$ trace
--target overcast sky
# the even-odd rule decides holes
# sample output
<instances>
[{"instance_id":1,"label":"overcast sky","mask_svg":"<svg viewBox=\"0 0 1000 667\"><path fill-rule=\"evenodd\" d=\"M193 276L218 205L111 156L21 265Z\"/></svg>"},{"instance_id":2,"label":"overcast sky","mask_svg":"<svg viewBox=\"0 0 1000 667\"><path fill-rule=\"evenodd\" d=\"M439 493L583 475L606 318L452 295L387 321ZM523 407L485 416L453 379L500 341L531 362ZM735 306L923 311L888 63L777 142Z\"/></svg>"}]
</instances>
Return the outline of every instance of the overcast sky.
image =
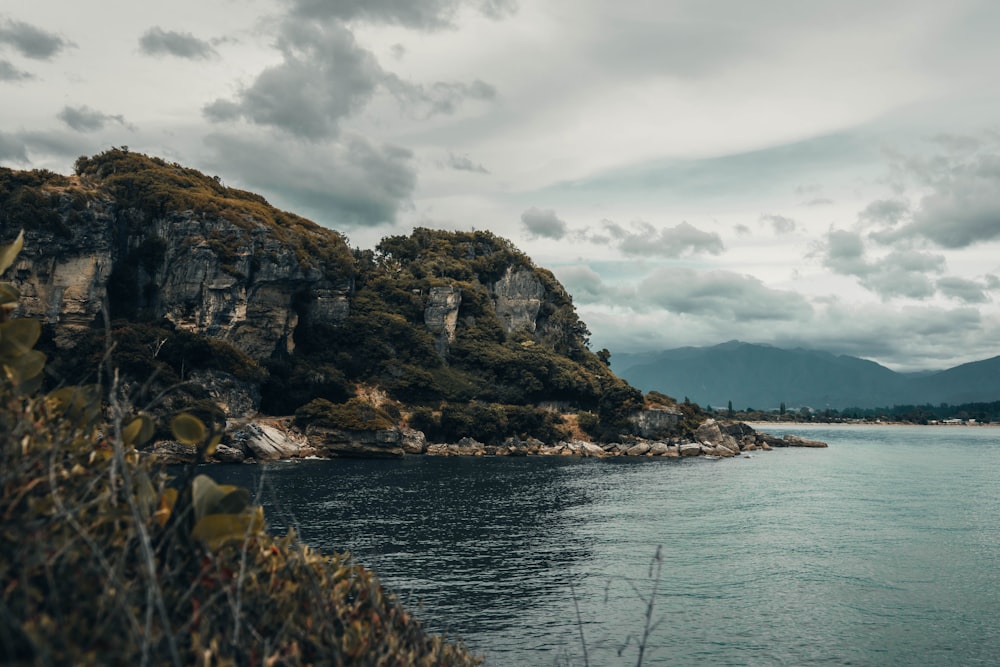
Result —
<instances>
[{"instance_id":1,"label":"overcast sky","mask_svg":"<svg viewBox=\"0 0 1000 667\"><path fill-rule=\"evenodd\" d=\"M75 158L121 145L219 175L226 184L260 192L274 204L346 233L354 246L371 247L385 235L407 233L415 226L489 230L509 238L565 283L592 332L593 346L616 353L718 343L733 339L859 355L901 370L939 368L1000 354L1000 44L1000 4L992 0L619 0L176 0L166 3L52 0L4 0L0 19L0 165L70 172Z\"/></svg>"}]
</instances>

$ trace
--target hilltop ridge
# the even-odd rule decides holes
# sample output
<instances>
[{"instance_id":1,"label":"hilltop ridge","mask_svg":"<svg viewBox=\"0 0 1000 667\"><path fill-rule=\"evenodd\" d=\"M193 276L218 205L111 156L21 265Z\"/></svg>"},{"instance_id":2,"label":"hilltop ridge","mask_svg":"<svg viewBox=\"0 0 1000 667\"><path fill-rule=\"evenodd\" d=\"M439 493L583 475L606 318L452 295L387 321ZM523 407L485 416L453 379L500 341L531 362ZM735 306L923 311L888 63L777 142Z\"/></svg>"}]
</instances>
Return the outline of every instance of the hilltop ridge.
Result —
<instances>
[{"instance_id":1,"label":"hilltop ridge","mask_svg":"<svg viewBox=\"0 0 1000 667\"><path fill-rule=\"evenodd\" d=\"M74 175L0 169L0 243L25 228L25 249L14 268L14 282L22 294L18 315L40 318L45 324L42 345L52 358L50 382L109 381L100 362L106 350L105 321L111 323L113 365L121 370L141 404L172 386L163 409L197 409L233 419L255 414L290 415L319 399L333 405L365 404L397 420L414 410L423 428L444 438L453 435L459 426L447 423L445 406L497 406L498 422L489 435L552 436L571 433L545 405L593 416L585 422L594 434L612 436L629 432L628 416L643 406L643 395L619 378L588 347L588 333L568 294L550 272L537 266L511 243L486 231L451 232L422 229L385 239L372 250L352 248L342 234L273 207L261 196L222 185L221 180L164 160L117 148L77 160ZM481 419L451 411L472 430Z\"/></svg>"}]
</instances>

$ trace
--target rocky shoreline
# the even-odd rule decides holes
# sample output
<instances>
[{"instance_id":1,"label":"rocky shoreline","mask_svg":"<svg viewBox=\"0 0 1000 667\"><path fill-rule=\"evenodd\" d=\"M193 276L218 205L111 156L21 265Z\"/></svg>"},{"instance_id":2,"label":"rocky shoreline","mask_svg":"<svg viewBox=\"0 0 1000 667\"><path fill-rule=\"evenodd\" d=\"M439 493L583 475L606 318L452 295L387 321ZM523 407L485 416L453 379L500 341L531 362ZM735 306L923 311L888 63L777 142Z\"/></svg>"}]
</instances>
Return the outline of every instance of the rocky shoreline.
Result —
<instances>
[{"instance_id":1,"label":"rocky shoreline","mask_svg":"<svg viewBox=\"0 0 1000 667\"><path fill-rule=\"evenodd\" d=\"M300 458L399 458L408 455L449 456L510 456L647 457L676 458L698 457L729 458L756 451L766 451L783 447L827 448L826 443L793 435L778 437L759 431L742 422L724 423L711 419L700 425L692 438L636 439L628 442L604 443L576 440L545 443L535 439L509 438L500 445L489 445L465 437L455 443L429 443L422 432L407 428L376 431L348 431L309 427L304 432L294 427L290 418L259 418L231 424L226 437L213 456L213 460L220 463L251 463ZM176 442L163 441L153 444L152 455L164 463L180 464L193 462L193 450Z\"/></svg>"}]
</instances>

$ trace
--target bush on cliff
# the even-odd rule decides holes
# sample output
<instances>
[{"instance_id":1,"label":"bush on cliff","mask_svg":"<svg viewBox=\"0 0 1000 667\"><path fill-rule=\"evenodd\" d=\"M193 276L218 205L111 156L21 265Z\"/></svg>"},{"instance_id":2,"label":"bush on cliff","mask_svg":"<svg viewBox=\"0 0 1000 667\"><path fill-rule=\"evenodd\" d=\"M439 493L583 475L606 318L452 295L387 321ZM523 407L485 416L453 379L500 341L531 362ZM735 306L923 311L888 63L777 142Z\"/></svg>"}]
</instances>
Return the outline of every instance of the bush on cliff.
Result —
<instances>
[{"instance_id":1,"label":"bush on cliff","mask_svg":"<svg viewBox=\"0 0 1000 667\"><path fill-rule=\"evenodd\" d=\"M432 442L456 442L465 437L470 437L485 444L498 445L511 436L522 439L533 438L549 443L567 439L570 433L563 425L559 415L544 409L528 406L506 405L473 401L468 403L444 404L438 412L423 407L412 412L409 419L410 426L423 432Z\"/></svg>"},{"instance_id":2,"label":"bush on cliff","mask_svg":"<svg viewBox=\"0 0 1000 667\"><path fill-rule=\"evenodd\" d=\"M356 397L341 404L335 404L323 399L315 399L295 411L295 421L302 428L310 425L337 430L373 431L390 429L395 426L395 420L383 409Z\"/></svg>"},{"instance_id":3,"label":"bush on cliff","mask_svg":"<svg viewBox=\"0 0 1000 667\"><path fill-rule=\"evenodd\" d=\"M343 554L323 557L290 535L278 539L265 532L262 509L250 505L246 489L217 485L190 466L172 487L165 472L135 450L153 433L154 425L146 415L131 415L113 386L103 419L99 387L63 387L47 394L39 392L46 356L33 348L42 329L36 320L6 318L18 292L0 283L0 598L0 661L5 664L310 665L474 665L480 662L461 647L429 634L381 585L375 575ZM217 445L219 434L188 414L173 420L173 437L196 450L200 461ZM7 268L17 250L0 246L0 273Z\"/></svg>"}]
</instances>

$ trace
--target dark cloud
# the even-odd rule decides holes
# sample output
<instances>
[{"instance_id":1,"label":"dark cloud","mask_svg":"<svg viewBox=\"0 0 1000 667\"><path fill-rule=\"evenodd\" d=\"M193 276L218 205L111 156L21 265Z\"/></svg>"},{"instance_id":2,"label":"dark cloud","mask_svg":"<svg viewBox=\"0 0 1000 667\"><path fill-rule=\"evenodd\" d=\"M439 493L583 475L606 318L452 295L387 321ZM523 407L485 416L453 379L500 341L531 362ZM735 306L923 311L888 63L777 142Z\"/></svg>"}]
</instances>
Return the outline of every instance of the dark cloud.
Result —
<instances>
[{"instance_id":1,"label":"dark cloud","mask_svg":"<svg viewBox=\"0 0 1000 667\"><path fill-rule=\"evenodd\" d=\"M558 218L554 210L532 207L521 214L521 223L532 238L540 238L563 239L568 233L567 223Z\"/></svg>"},{"instance_id":2,"label":"dark cloud","mask_svg":"<svg viewBox=\"0 0 1000 667\"><path fill-rule=\"evenodd\" d=\"M474 162L467 156L459 156L449 152L449 156L445 163L446 166L454 170L461 171L466 171L483 174L491 173L482 165Z\"/></svg>"},{"instance_id":3,"label":"dark cloud","mask_svg":"<svg viewBox=\"0 0 1000 667\"><path fill-rule=\"evenodd\" d=\"M453 112L464 99L492 99L497 93L489 84L478 80L471 83L437 82L428 86L411 83L383 70L372 53L358 45L352 32L342 23L299 20L282 23L277 44L284 61L261 72L250 86L240 91L235 100L219 99L202 108L206 117L215 123L243 118L254 124L275 127L296 136L312 140L331 139L339 134L341 121L364 107L380 87L394 95L413 113L424 116Z\"/></svg>"},{"instance_id":4,"label":"dark cloud","mask_svg":"<svg viewBox=\"0 0 1000 667\"><path fill-rule=\"evenodd\" d=\"M450 26L458 10L463 6L469 6L494 19L504 18L514 13L517 8L516 0L336 0L288 0L295 15L310 19L346 21L363 21L394 24L423 29L436 29Z\"/></svg>"},{"instance_id":5,"label":"dark cloud","mask_svg":"<svg viewBox=\"0 0 1000 667\"><path fill-rule=\"evenodd\" d=\"M936 293L937 287L930 274L941 273L945 267L945 260L943 256L909 250L893 252L874 263L868 273L860 278L860 284L885 300L895 297L922 299L930 297Z\"/></svg>"},{"instance_id":6,"label":"dark cloud","mask_svg":"<svg viewBox=\"0 0 1000 667\"><path fill-rule=\"evenodd\" d=\"M826 236L824 243L824 252L823 265L838 274L856 276L866 276L870 271L870 267L865 258L865 252L864 243L859 233L843 230L831 230Z\"/></svg>"},{"instance_id":7,"label":"dark cloud","mask_svg":"<svg viewBox=\"0 0 1000 667\"><path fill-rule=\"evenodd\" d=\"M281 64L265 69L249 87L240 92L237 101L217 100L204 109L206 116L213 121L231 120L242 117L255 124L277 127L297 136L314 140L336 137L341 119L360 109L371 97L383 76L382 70L370 52L358 46L352 33L342 25L299 22L287 22L283 27L277 44L285 59Z\"/></svg>"},{"instance_id":8,"label":"dark cloud","mask_svg":"<svg viewBox=\"0 0 1000 667\"><path fill-rule=\"evenodd\" d=\"M836 273L856 277L861 286L885 299L903 297L920 299L932 296L937 292L937 286L930 276L945 271L945 260L944 256L913 250L896 250L878 259L868 259L863 239L859 232L840 230L832 230L826 234L823 246L823 265Z\"/></svg>"},{"instance_id":9,"label":"dark cloud","mask_svg":"<svg viewBox=\"0 0 1000 667\"><path fill-rule=\"evenodd\" d=\"M892 155L897 178L915 180L924 190L924 194L912 212L909 221L893 229L872 234L872 238L887 244L921 237L945 248L964 248L979 243L1000 239L1000 154L985 152L978 152L972 155L934 155L929 157ZM897 188L903 189L903 183L896 183Z\"/></svg>"},{"instance_id":10,"label":"dark cloud","mask_svg":"<svg viewBox=\"0 0 1000 667\"><path fill-rule=\"evenodd\" d=\"M38 60L48 60L56 56L60 51L75 45L56 34L46 31L27 23L7 19L0 22L0 44L7 44L26 57Z\"/></svg>"},{"instance_id":11,"label":"dark cloud","mask_svg":"<svg viewBox=\"0 0 1000 667\"><path fill-rule=\"evenodd\" d=\"M771 226L775 234L788 234L794 232L797 227L797 223L792 219L784 216L772 214L760 215L760 222Z\"/></svg>"},{"instance_id":12,"label":"dark cloud","mask_svg":"<svg viewBox=\"0 0 1000 667\"><path fill-rule=\"evenodd\" d=\"M859 220L863 222L887 226L894 226L900 222L909 212L909 206L906 202L898 200L876 200L867 205L865 209L861 211L858 216Z\"/></svg>"},{"instance_id":13,"label":"dark cloud","mask_svg":"<svg viewBox=\"0 0 1000 667\"><path fill-rule=\"evenodd\" d=\"M957 277L943 277L937 281L936 286L940 293L947 297L971 304L976 303L984 303L990 301L985 291L991 288L988 281L986 284Z\"/></svg>"},{"instance_id":14,"label":"dark cloud","mask_svg":"<svg viewBox=\"0 0 1000 667\"><path fill-rule=\"evenodd\" d=\"M604 221L604 230L625 255L671 258L702 253L718 255L724 248L721 238L715 232L704 232L684 221L673 227L658 229L648 222L642 221L632 221L629 229L610 221Z\"/></svg>"},{"instance_id":15,"label":"dark cloud","mask_svg":"<svg viewBox=\"0 0 1000 667\"><path fill-rule=\"evenodd\" d=\"M239 179L248 188L261 192L274 202L325 225L338 229L355 226L373 226L392 222L401 208L409 205L416 180L411 151L398 147L385 145L378 146L359 136L345 133L338 141L327 143L308 143L222 134L209 135L205 141L214 154L212 169Z\"/></svg>"},{"instance_id":16,"label":"dark cloud","mask_svg":"<svg viewBox=\"0 0 1000 667\"><path fill-rule=\"evenodd\" d=\"M0 81L19 81L33 78L32 74L17 68L10 62L6 60L0 59Z\"/></svg>"},{"instance_id":17,"label":"dark cloud","mask_svg":"<svg viewBox=\"0 0 1000 667\"><path fill-rule=\"evenodd\" d=\"M139 38L140 49L145 55L156 56L169 55L187 59L200 60L208 59L218 55L209 42L200 39L189 33L172 31L166 31L157 26L148 30Z\"/></svg>"},{"instance_id":18,"label":"dark cloud","mask_svg":"<svg viewBox=\"0 0 1000 667\"><path fill-rule=\"evenodd\" d=\"M744 321L791 321L811 316L812 308L803 296L794 292L771 289L755 277L726 271L699 271L678 267L668 267L655 270L638 287L637 298L675 313L694 315L739 322Z\"/></svg>"},{"instance_id":19,"label":"dark cloud","mask_svg":"<svg viewBox=\"0 0 1000 667\"><path fill-rule=\"evenodd\" d=\"M746 225L742 224L737 224L734 228L735 233L740 236L748 236L752 234L752 230Z\"/></svg>"},{"instance_id":20,"label":"dark cloud","mask_svg":"<svg viewBox=\"0 0 1000 667\"><path fill-rule=\"evenodd\" d=\"M23 164L28 162L27 146L23 140L11 134L0 131L0 162L13 162Z\"/></svg>"},{"instance_id":21,"label":"dark cloud","mask_svg":"<svg viewBox=\"0 0 1000 667\"><path fill-rule=\"evenodd\" d=\"M84 105L77 107L64 107L56 116L72 129L79 132L91 132L103 129L109 122L118 124L125 127L130 127L122 115L112 115L101 112Z\"/></svg>"}]
</instances>

